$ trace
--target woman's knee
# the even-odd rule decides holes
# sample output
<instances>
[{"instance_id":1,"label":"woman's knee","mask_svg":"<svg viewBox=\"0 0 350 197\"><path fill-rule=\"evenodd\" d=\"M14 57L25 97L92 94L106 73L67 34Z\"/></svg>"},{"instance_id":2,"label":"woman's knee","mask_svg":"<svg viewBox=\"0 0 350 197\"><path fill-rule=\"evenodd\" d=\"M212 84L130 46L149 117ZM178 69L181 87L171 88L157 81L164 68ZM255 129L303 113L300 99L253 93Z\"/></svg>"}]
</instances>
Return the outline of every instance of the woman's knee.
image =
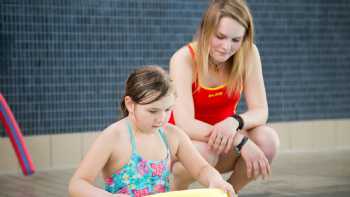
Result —
<instances>
[{"instance_id":1,"label":"woman's knee","mask_svg":"<svg viewBox=\"0 0 350 197\"><path fill-rule=\"evenodd\" d=\"M219 159L219 157L214 151L209 148L208 144L203 142L197 141L192 141L192 142L201 155L210 165L215 166L217 163Z\"/></svg>"},{"instance_id":2,"label":"woman's knee","mask_svg":"<svg viewBox=\"0 0 350 197\"><path fill-rule=\"evenodd\" d=\"M277 154L277 153L280 143L279 137L275 129L272 128L268 126L264 125L265 126L260 126L256 128L251 132L248 133L253 135L251 135L251 136L253 140L261 149L262 150L269 161L270 162L270 164Z\"/></svg>"}]
</instances>

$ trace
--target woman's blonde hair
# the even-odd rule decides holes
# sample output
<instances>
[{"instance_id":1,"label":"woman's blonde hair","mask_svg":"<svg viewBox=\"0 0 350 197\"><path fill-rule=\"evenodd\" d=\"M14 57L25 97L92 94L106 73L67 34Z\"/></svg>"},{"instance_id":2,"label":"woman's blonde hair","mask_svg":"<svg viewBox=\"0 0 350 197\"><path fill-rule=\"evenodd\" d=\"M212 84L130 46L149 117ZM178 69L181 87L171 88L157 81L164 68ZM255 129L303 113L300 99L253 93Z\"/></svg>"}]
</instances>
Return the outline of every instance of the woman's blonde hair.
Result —
<instances>
[{"instance_id":1,"label":"woman's blonde hair","mask_svg":"<svg viewBox=\"0 0 350 197\"><path fill-rule=\"evenodd\" d=\"M240 49L229 59L229 66L225 70L226 77L225 82L229 96L234 92L241 90L247 69L246 56L253 46L254 34L253 20L249 8L244 0L213 0L204 14L196 36L197 44L196 62L194 75L195 81L200 83L203 77L203 74L208 72L209 68L208 64L209 60L210 42L211 36L213 36L218 28L220 20L224 17L229 17L235 20L245 28L245 32Z\"/></svg>"}]
</instances>

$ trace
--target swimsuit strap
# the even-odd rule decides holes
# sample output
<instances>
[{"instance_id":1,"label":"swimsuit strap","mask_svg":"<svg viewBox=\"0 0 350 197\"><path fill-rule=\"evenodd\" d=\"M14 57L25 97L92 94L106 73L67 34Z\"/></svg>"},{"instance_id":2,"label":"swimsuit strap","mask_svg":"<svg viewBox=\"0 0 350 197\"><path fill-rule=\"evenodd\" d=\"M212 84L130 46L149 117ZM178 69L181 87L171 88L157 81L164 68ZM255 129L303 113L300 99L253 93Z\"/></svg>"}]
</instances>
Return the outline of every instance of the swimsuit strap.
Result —
<instances>
[{"instance_id":1,"label":"swimsuit strap","mask_svg":"<svg viewBox=\"0 0 350 197\"><path fill-rule=\"evenodd\" d=\"M136 144L134 135L132 131L131 123L128 121L127 120L127 124L129 136L132 147L132 152L135 153L137 152ZM159 133L162 140L166 147L168 152L170 152L170 146L169 146L167 138L164 132L164 130L161 126L161 128L159 128L158 133Z\"/></svg>"},{"instance_id":2,"label":"swimsuit strap","mask_svg":"<svg viewBox=\"0 0 350 197\"><path fill-rule=\"evenodd\" d=\"M195 52L193 48L190 43L187 45L191 55L193 61L195 62Z\"/></svg>"},{"instance_id":3,"label":"swimsuit strap","mask_svg":"<svg viewBox=\"0 0 350 197\"><path fill-rule=\"evenodd\" d=\"M169 153L170 151L170 147L166 136L164 132L165 132L163 128L161 126L158 131L160 135L162 140L165 144L168 151Z\"/></svg>"},{"instance_id":4,"label":"swimsuit strap","mask_svg":"<svg viewBox=\"0 0 350 197\"><path fill-rule=\"evenodd\" d=\"M127 123L127 124L129 136L132 147L132 152L135 153L137 149L136 148L136 144L132 130L131 124L128 120Z\"/></svg>"}]
</instances>

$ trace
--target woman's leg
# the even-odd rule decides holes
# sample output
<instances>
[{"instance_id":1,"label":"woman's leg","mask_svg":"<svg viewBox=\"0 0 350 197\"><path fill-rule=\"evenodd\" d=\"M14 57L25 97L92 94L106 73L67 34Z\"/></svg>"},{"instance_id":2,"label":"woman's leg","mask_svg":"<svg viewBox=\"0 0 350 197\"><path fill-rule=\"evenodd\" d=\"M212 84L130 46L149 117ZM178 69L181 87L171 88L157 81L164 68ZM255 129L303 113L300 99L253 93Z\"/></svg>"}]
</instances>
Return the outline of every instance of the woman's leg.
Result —
<instances>
[{"instance_id":1,"label":"woman's leg","mask_svg":"<svg viewBox=\"0 0 350 197\"><path fill-rule=\"evenodd\" d=\"M242 158L238 158L233 152L226 154L222 154L218 160L216 154L208 149L208 145L206 143L195 141L193 141L194 144L204 158L220 172L223 173L228 172L233 170L233 172L228 180L233 186L236 192L238 192L247 184L254 179L247 177L245 164ZM277 152L279 145L279 138L275 130L270 127L264 125L252 129L248 132L243 131L242 133L247 136L262 150L269 161L271 163ZM187 189L188 187L194 180L182 165L181 163L175 162L172 169L173 174L174 178L171 187L172 190L180 190Z\"/></svg>"},{"instance_id":2,"label":"woman's leg","mask_svg":"<svg viewBox=\"0 0 350 197\"><path fill-rule=\"evenodd\" d=\"M175 162L172 167L173 180L171 186L171 190L181 190L188 189L188 187L194 180L189 173L180 162ZM207 143L202 142L198 141L192 141L195 146L200 153L211 165L215 165L216 164L218 160L218 156L213 152L209 149Z\"/></svg>"},{"instance_id":3,"label":"woman's leg","mask_svg":"<svg viewBox=\"0 0 350 197\"><path fill-rule=\"evenodd\" d=\"M243 132L243 134L248 136L250 140L251 140L262 150L269 161L271 165L271 163L275 156L276 156L279 145L279 138L276 131L270 127L264 125L255 128L247 132ZM236 192L238 192L246 185L254 179L247 177L245 164L242 158L239 158L235 164L230 166L234 166L233 172L228 180L233 186ZM222 170L228 170L230 164L220 165L221 164L225 164L225 162L219 162L218 169L222 168Z\"/></svg>"}]
</instances>

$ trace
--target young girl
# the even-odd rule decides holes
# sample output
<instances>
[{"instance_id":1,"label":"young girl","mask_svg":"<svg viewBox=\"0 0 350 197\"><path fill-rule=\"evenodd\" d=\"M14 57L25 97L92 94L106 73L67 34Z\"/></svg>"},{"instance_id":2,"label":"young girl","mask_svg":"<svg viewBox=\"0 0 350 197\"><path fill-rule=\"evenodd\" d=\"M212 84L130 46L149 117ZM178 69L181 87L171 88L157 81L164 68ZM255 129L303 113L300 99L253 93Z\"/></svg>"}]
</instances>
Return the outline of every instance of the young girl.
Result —
<instances>
[{"instance_id":1,"label":"young girl","mask_svg":"<svg viewBox=\"0 0 350 197\"><path fill-rule=\"evenodd\" d=\"M71 196L144 196L156 193L169 191L170 162L175 160L181 162L191 175L202 184L206 186L219 188L234 196L234 191L232 186L222 179L221 175L202 158L195 148L186 134L178 128L168 123L167 123L170 113L175 101L175 93L170 79L166 72L159 67L155 66L147 66L136 70L130 75L126 83L125 94L121 103L121 107L124 117L104 130L99 136L81 163L71 180L69 186L69 192ZM105 182L105 191L96 187L92 183L101 171Z\"/></svg>"}]
</instances>

